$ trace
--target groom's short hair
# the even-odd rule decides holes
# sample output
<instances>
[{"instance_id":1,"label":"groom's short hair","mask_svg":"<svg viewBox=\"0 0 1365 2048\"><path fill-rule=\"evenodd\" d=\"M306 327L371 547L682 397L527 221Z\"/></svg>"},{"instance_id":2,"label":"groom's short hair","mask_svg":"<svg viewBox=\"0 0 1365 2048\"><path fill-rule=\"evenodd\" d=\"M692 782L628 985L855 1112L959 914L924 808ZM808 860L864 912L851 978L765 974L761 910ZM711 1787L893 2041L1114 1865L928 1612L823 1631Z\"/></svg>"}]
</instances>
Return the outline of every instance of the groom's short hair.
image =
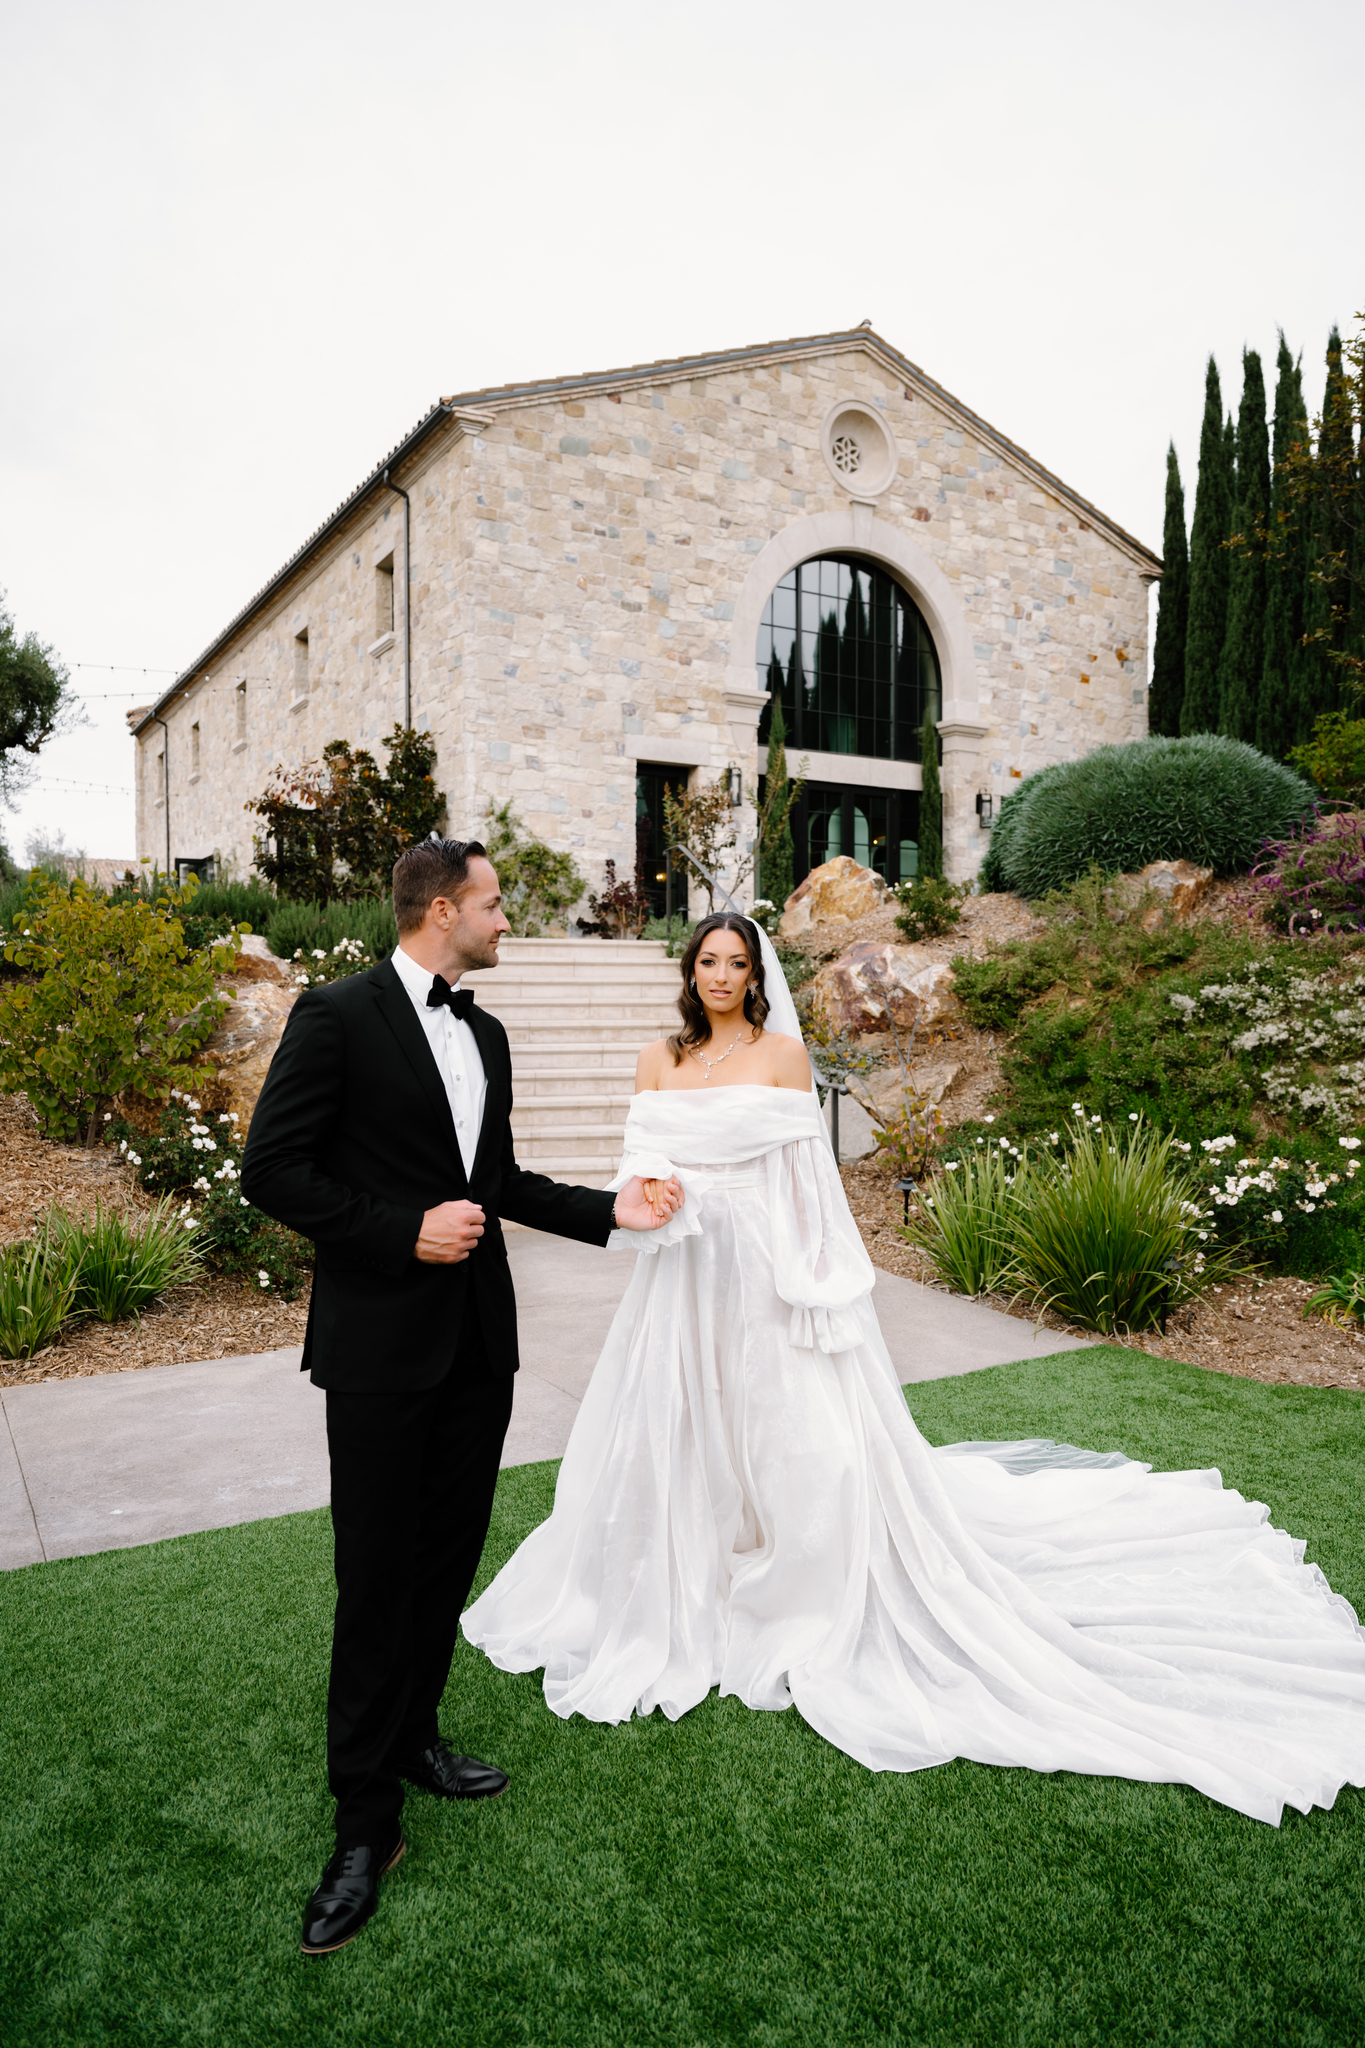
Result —
<instances>
[{"instance_id":1,"label":"groom's short hair","mask_svg":"<svg viewBox=\"0 0 1365 2048\"><path fill-rule=\"evenodd\" d=\"M469 882L468 865L472 858L487 855L482 842L432 838L407 847L395 863L392 873L392 895L394 915L400 934L415 931L422 926L431 902L440 896L456 903Z\"/></svg>"}]
</instances>

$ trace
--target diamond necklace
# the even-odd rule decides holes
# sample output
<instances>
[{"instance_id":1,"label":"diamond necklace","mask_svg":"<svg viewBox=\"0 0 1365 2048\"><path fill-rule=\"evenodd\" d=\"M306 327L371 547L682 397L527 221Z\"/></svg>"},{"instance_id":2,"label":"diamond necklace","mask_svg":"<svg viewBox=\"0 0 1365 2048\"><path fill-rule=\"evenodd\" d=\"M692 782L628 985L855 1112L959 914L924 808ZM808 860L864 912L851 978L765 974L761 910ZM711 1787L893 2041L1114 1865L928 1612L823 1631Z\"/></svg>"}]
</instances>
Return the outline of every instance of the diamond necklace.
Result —
<instances>
[{"instance_id":1,"label":"diamond necklace","mask_svg":"<svg viewBox=\"0 0 1365 2048\"><path fill-rule=\"evenodd\" d=\"M746 1033L743 1025L725 1052L719 1055L713 1060L708 1061L697 1047L692 1045L689 1049L705 1069L705 1080L709 1082L712 1070L730 1056Z\"/></svg>"}]
</instances>

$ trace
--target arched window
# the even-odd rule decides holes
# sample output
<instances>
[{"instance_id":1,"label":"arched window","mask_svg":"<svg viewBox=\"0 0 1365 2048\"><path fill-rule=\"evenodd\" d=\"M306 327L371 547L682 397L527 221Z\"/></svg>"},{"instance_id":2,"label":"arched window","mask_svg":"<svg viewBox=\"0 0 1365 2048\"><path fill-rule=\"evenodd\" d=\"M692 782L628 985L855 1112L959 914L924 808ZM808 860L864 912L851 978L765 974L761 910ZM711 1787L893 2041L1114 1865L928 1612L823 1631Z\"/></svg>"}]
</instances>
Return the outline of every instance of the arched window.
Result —
<instances>
[{"instance_id":1,"label":"arched window","mask_svg":"<svg viewBox=\"0 0 1365 2048\"><path fill-rule=\"evenodd\" d=\"M759 687L782 696L788 748L919 762L922 723L927 709L936 720L941 716L941 680L938 658L927 624L913 601L881 566L855 554L837 554L808 559L780 581L764 609L756 653ZM764 710L759 742L766 743L772 707Z\"/></svg>"}]
</instances>

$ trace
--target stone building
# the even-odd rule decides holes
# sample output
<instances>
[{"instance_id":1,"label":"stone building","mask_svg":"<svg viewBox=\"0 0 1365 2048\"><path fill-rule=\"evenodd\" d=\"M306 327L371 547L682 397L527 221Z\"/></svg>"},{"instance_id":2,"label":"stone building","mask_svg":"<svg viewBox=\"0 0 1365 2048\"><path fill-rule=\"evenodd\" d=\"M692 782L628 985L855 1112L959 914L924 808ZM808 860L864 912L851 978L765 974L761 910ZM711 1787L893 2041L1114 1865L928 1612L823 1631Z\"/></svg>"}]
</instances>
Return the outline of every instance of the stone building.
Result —
<instances>
[{"instance_id":1,"label":"stone building","mask_svg":"<svg viewBox=\"0 0 1365 2048\"><path fill-rule=\"evenodd\" d=\"M664 782L736 770L740 832L751 834L773 688L785 696L789 764L809 778L796 824L797 873L839 851L872 862L892 881L915 872L924 713L941 734L946 862L951 877L972 875L985 846L991 804L1034 768L1146 734L1147 596L1159 559L864 326L822 336L471 393L439 402L154 705L135 712L138 856L166 865L208 862L244 875L252 865L252 820L244 809L277 767L317 757L334 737L371 747L400 719L433 733L450 832L474 835L489 805L510 798L526 827L573 856L593 884L609 856L628 874L644 817L654 878Z\"/></svg>"}]
</instances>

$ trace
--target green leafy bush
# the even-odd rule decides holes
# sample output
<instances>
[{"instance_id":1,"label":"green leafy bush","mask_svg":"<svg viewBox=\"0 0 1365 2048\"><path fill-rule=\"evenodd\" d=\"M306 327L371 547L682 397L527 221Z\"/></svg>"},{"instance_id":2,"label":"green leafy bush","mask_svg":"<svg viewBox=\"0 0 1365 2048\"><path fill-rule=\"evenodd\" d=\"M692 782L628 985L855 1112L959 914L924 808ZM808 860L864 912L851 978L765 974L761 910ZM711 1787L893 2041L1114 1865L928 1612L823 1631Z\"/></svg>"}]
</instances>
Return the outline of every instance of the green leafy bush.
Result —
<instances>
[{"instance_id":1,"label":"green leafy bush","mask_svg":"<svg viewBox=\"0 0 1365 2048\"><path fill-rule=\"evenodd\" d=\"M267 924L262 928L271 952L286 960L319 952L331 953L346 940L357 941L370 962L387 957L397 947L398 935L390 898L379 896L347 902L332 901L324 906L315 901L277 903Z\"/></svg>"},{"instance_id":2,"label":"green leafy bush","mask_svg":"<svg viewBox=\"0 0 1365 2048\"><path fill-rule=\"evenodd\" d=\"M1325 799L1331 802L1356 803L1365 797L1365 718L1353 718L1343 709L1319 716L1315 722L1311 739L1291 749L1288 758L1291 764L1311 780Z\"/></svg>"},{"instance_id":3,"label":"green leafy bush","mask_svg":"<svg viewBox=\"0 0 1365 2048\"><path fill-rule=\"evenodd\" d=\"M5 958L33 976L0 989L0 1090L26 1092L49 1137L96 1143L105 1107L125 1089L135 1088L148 1097L164 1096L173 1084L192 1086L201 1069L198 1055L227 1005L214 988L214 972L230 971L236 950L234 942L191 953L178 914L194 901L195 887L167 888L155 903L140 899L115 903L78 880L65 884L45 874L34 883L5 948Z\"/></svg>"},{"instance_id":4,"label":"green leafy bush","mask_svg":"<svg viewBox=\"0 0 1365 2048\"><path fill-rule=\"evenodd\" d=\"M71 1314L80 1272L44 1237L0 1248L0 1357L9 1360L25 1360L50 1346Z\"/></svg>"},{"instance_id":5,"label":"green leafy bush","mask_svg":"<svg viewBox=\"0 0 1365 2048\"><path fill-rule=\"evenodd\" d=\"M265 793L244 807L261 819L263 828L254 841L254 865L283 898L324 901L375 897L388 886L394 862L402 850L437 829L444 814L445 798L434 786L436 747L430 735L397 725L383 740L390 757L384 771L367 750L352 750L348 742L335 739L324 748L322 759L293 769L277 767Z\"/></svg>"},{"instance_id":6,"label":"green leafy bush","mask_svg":"<svg viewBox=\"0 0 1365 2048\"><path fill-rule=\"evenodd\" d=\"M178 912L187 945L198 951L230 931L263 933L278 904L274 892L256 878L249 881L196 882L193 892L187 892ZM116 904L140 900L155 904L166 892L166 878L158 872L144 870L132 884L119 884L109 892L110 901Z\"/></svg>"},{"instance_id":7,"label":"green leafy bush","mask_svg":"<svg viewBox=\"0 0 1365 2048\"><path fill-rule=\"evenodd\" d=\"M584 891L584 882L570 853L558 852L525 831L508 801L499 807L490 807L482 835L488 858L498 873L502 894L502 908L515 937L539 937L547 924L560 923Z\"/></svg>"},{"instance_id":8,"label":"green leafy bush","mask_svg":"<svg viewBox=\"0 0 1365 2048\"><path fill-rule=\"evenodd\" d=\"M74 1276L75 1287L69 1313L74 1320L88 1318L108 1323L127 1319L174 1287L195 1279L201 1270L204 1254L188 1204L180 1205L167 1196L142 1216L130 1218L97 1202L93 1216L75 1216L54 1207L43 1221L40 1234L45 1237L55 1259Z\"/></svg>"},{"instance_id":9,"label":"green leafy bush","mask_svg":"<svg viewBox=\"0 0 1365 2048\"><path fill-rule=\"evenodd\" d=\"M1156 738L1099 749L1080 759L1050 767L1031 777L1002 806L988 859L991 877L1025 897L1038 898L1073 881L1094 863L1106 872L1135 872L1154 860L1184 858L1224 875L1250 869L1263 843L1285 834L1312 811L1313 793L1300 776L1242 742L1219 735L1203 734L1184 739Z\"/></svg>"},{"instance_id":10,"label":"green leafy bush","mask_svg":"<svg viewBox=\"0 0 1365 2048\"><path fill-rule=\"evenodd\" d=\"M220 1112L211 1122L204 1120L200 1101L175 1089L154 1133L147 1137L125 1121L110 1121L108 1137L132 1167L141 1186L152 1194L177 1196L190 1203L206 1262L217 1271L248 1278L262 1289L292 1300L308 1278L313 1258L311 1243L248 1202L240 1193L242 1144L235 1112Z\"/></svg>"},{"instance_id":11,"label":"green leafy bush","mask_svg":"<svg viewBox=\"0 0 1365 2048\"><path fill-rule=\"evenodd\" d=\"M895 922L897 929L911 941L918 942L942 936L952 930L961 919L963 903L971 893L971 884L954 885L930 875L920 875L913 880L900 883L893 892L900 906Z\"/></svg>"}]
</instances>

